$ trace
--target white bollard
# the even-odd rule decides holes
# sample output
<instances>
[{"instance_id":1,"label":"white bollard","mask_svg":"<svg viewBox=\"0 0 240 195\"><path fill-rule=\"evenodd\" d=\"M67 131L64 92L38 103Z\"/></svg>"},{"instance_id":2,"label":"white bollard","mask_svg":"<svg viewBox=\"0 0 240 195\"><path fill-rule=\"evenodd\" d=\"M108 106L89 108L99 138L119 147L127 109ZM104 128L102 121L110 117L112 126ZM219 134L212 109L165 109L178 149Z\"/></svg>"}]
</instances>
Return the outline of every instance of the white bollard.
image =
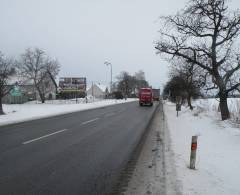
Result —
<instances>
[{"instance_id":1,"label":"white bollard","mask_svg":"<svg viewBox=\"0 0 240 195\"><path fill-rule=\"evenodd\" d=\"M195 169L196 158L197 146L197 142L198 136L192 136L191 150L190 159L190 169Z\"/></svg>"}]
</instances>

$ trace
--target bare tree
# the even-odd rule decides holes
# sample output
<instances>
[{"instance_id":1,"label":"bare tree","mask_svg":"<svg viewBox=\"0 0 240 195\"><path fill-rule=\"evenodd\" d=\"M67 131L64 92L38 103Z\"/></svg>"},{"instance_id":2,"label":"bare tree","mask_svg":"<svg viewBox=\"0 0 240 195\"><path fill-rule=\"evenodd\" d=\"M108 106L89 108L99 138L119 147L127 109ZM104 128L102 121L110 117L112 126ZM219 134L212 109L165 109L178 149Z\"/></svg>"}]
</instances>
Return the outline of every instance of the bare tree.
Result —
<instances>
[{"instance_id":1,"label":"bare tree","mask_svg":"<svg viewBox=\"0 0 240 195\"><path fill-rule=\"evenodd\" d=\"M161 35L160 40L155 47L158 51L159 54L168 54L171 58L179 57L184 59L191 63L195 64L205 70L212 78L212 85L209 89L217 88L220 99L220 107L222 120L228 119L230 116L227 103L227 98L229 93L234 90L237 90L240 85L239 79L235 79L240 67L239 53L235 49L240 30L240 11L230 12L226 4L226 0L190 0L187 7L174 16L162 17L163 26L160 31Z\"/></svg>"},{"instance_id":2,"label":"bare tree","mask_svg":"<svg viewBox=\"0 0 240 195\"><path fill-rule=\"evenodd\" d=\"M18 64L18 69L20 73L20 74L23 78L33 82L34 86L38 92L38 93L43 104L45 100L46 87L52 79L53 80L58 73L60 68L59 63L55 60L50 59L47 55L43 50L37 48L33 49L28 48L22 56Z\"/></svg>"},{"instance_id":3,"label":"bare tree","mask_svg":"<svg viewBox=\"0 0 240 195\"><path fill-rule=\"evenodd\" d=\"M192 98L196 98L200 96L201 96L201 88L206 85L204 84L206 83L205 76L206 74L197 66L191 63L187 63L186 60L181 59L177 59L173 61L172 60L172 64L170 72L170 82L173 86L174 80L175 82L175 86L178 86L177 82L181 83L181 90L184 91L182 99L186 98L187 100L188 105L192 111L193 107L191 101Z\"/></svg>"},{"instance_id":4,"label":"bare tree","mask_svg":"<svg viewBox=\"0 0 240 195\"><path fill-rule=\"evenodd\" d=\"M182 100L184 100L186 96L186 84L184 79L178 75L172 75L169 79L169 80L164 87L163 92L163 96L168 97L171 101L175 102L177 96L181 96L182 98Z\"/></svg>"},{"instance_id":5,"label":"bare tree","mask_svg":"<svg viewBox=\"0 0 240 195\"><path fill-rule=\"evenodd\" d=\"M124 71L122 72L117 76L118 84L117 89L118 87L118 91L122 91L121 92L129 97L132 92L134 91L135 85L136 81L135 83L135 78L128 73L129 72Z\"/></svg>"},{"instance_id":6,"label":"bare tree","mask_svg":"<svg viewBox=\"0 0 240 195\"><path fill-rule=\"evenodd\" d=\"M141 70L140 70L134 74L135 78L138 80L145 80L145 72Z\"/></svg>"},{"instance_id":7,"label":"bare tree","mask_svg":"<svg viewBox=\"0 0 240 195\"><path fill-rule=\"evenodd\" d=\"M8 85L8 82L11 76L15 74L15 71L13 65L13 60L6 58L0 51L0 115L4 114L3 109L2 102L2 98L9 93L11 89Z\"/></svg>"},{"instance_id":8,"label":"bare tree","mask_svg":"<svg viewBox=\"0 0 240 195\"><path fill-rule=\"evenodd\" d=\"M145 74L144 72L140 70L132 76L128 72L124 71L120 73L117 77L118 82L117 86L118 90L129 97L133 95L136 95L137 90L142 87L148 87L149 85L147 81L145 79Z\"/></svg>"},{"instance_id":9,"label":"bare tree","mask_svg":"<svg viewBox=\"0 0 240 195\"><path fill-rule=\"evenodd\" d=\"M138 90L143 87L148 87L149 85L147 81L146 80L144 71L140 70L139 71L134 74L134 75L136 82L136 89Z\"/></svg>"}]
</instances>

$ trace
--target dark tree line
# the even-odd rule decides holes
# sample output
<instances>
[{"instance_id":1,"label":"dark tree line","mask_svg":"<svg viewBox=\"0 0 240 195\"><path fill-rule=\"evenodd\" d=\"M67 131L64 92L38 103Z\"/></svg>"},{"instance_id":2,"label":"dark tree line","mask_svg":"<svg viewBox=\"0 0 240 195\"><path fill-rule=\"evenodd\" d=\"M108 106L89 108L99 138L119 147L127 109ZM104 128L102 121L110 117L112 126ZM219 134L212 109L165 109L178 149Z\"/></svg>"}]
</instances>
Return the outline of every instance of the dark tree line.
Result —
<instances>
[{"instance_id":1,"label":"dark tree line","mask_svg":"<svg viewBox=\"0 0 240 195\"><path fill-rule=\"evenodd\" d=\"M237 49L238 40L240 29L240 14L239 10L232 12L228 8L226 0L190 0L185 8L175 15L171 16L161 17L162 23L163 25L160 31L161 36L155 47L159 54L164 54L172 59L176 58L180 58L201 68L206 74L206 76L211 78L208 84L212 84L207 89L217 89L220 100L220 107L222 120L228 119L230 115L227 102L227 98L230 93L239 89L240 83L239 79L240 59L239 57L240 53Z\"/></svg>"},{"instance_id":2,"label":"dark tree line","mask_svg":"<svg viewBox=\"0 0 240 195\"><path fill-rule=\"evenodd\" d=\"M172 68L169 75L169 80L165 86L163 92L164 97L168 97L171 101L175 101L177 96L181 96L183 102L186 98L189 107L192 111L193 108L192 103L191 104L192 99L202 96L201 89L205 84L205 80L203 76L202 72L200 72L198 67L188 63L181 62L181 59L172 64Z\"/></svg>"}]
</instances>

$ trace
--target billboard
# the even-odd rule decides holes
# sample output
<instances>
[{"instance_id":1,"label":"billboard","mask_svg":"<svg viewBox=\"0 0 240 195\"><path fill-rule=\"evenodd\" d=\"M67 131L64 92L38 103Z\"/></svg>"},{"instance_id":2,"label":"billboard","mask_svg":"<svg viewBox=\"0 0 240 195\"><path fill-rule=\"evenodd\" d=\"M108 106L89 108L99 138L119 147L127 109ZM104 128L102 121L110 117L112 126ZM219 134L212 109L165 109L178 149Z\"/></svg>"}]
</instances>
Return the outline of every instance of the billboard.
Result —
<instances>
[{"instance_id":1,"label":"billboard","mask_svg":"<svg viewBox=\"0 0 240 195\"><path fill-rule=\"evenodd\" d=\"M86 78L84 77L63 77L59 79L59 87L61 91L80 91L85 92L86 90Z\"/></svg>"}]
</instances>

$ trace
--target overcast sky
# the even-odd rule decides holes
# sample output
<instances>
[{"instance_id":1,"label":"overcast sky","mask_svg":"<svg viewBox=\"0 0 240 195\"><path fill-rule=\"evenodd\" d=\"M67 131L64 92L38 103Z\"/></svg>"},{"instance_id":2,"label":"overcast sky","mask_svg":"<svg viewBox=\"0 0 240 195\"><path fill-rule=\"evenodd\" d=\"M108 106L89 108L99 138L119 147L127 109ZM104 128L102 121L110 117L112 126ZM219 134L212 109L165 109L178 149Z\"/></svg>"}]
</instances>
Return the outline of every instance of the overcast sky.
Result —
<instances>
[{"instance_id":1,"label":"overcast sky","mask_svg":"<svg viewBox=\"0 0 240 195\"><path fill-rule=\"evenodd\" d=\"M162 87L167 78L167 74L168 64L155 54L154 43L158 38L159 21L158 20L159 16L171 14L184 7L186 0L0 0L0 22L1 26L0 33L0 50L7 55L14 57L18 57L28 47L38 47L46 51L50 56L58 59L61 65L60 77L69 76L87 77L88 82L94 81L102 84L106 84L110 82L110 69L104 65L104 61L108 61L112 63L114 79L121 71L127 71L132 74L140 69L145 72L147 80L155 87ZM240 8L240 0L231 0L235 7Z\"/></svg>"}]
</instances>

